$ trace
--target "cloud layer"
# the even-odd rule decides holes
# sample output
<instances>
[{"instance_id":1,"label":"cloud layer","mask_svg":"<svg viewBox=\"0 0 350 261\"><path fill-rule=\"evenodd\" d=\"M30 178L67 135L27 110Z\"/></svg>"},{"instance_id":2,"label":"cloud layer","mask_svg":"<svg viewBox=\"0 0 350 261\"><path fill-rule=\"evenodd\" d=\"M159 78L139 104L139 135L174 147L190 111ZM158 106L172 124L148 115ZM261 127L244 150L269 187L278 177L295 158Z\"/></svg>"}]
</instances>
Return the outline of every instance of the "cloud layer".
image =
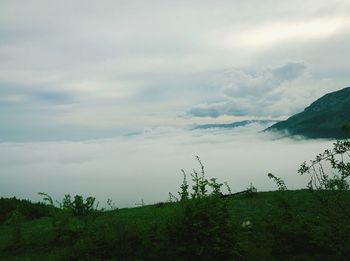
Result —
<instances>
[{"instance_id":1,"label":"cloud layer","mask_svg":"<svg viewBox=\"0 0 350 261\"><path fill-rule=\"evenodd\" d=\"M221 75L218 81L218 85L222 86L221 91L223 97L222 101L209 104L202 104L191 108L188 113L193 116L202 117L217 117L222 115L245 116L256 116L275 117L287 115L290 111L290 102L287 96L291 88L298 88L296 80L303 76L306 69L305 63L295 62L290 62L282 66L251 73L238 70L234 70L228 71ZM274 107L278 102L281 103L285 104L285 109L276 110Z\"/></svg>"},{"instance_id":2,"label":"cloud layer","mask_svg":"<svg viewBox=\"0 0 350 261\"><path fill-rule=\"evenodd\" d=\"M141 129L146 126L173 125L181 126L198 121L205 116L218 117L225 115L244 115L252 117L289 115L304 107L315 98L327 92L345 87L350 80L348 60L346 54L350 52L349 42L350 38L349 5L346 1L314 0L305 2L301 0L284 2L251 0L242 2L220 0L220 4L210 1L155 1L149 2L127 1L104 1L96 3L89 1L63 1L52 3L43 0L15 1L0 2L0 140L33 139L41 136L49 136L54 139L67 129L74 129L76 133L92 132L103 137L112 130L124 131ZM198 117L177 117L186 113Z\"/></svg>"},{"instance_id":3,"label":"cloud layer","mask_svg":"<svg viewBox=\"0 0 350 261\"><path fill-rule=\"evenodd\" d=\"M261 130L261 126L257 125L227 130L205 130L187 131L171 128L156 128L139 135L109 139L72 142L38 142L16 143L0 143L0 151L1 179L0 186L1 196L8 197L14 196L36 200L41 200L37 192L47 192L56 199L62 199L65 193L96 196L101 206L105 206L108 198L112 199L118 207L131 207L143 200L148 204L168 200L168 192L177 193L182 180L181 168L189 172L194 168L199 168L194 155L199 155L205 167L207 177L216 177L221 182L227 181L231 187L233 191L241 191L248 187L251 181L259 190L270 190L275 189L275 185L267 177L267 173L271 172L284 179L290 189L305 188L307 181L306 177L301 177L297 173L298 168L303 161L313 159L316 154L331 146L331 141L314 141L272 140L270 136L257 135L257 131Z\"/></svg>"}]
</instances>

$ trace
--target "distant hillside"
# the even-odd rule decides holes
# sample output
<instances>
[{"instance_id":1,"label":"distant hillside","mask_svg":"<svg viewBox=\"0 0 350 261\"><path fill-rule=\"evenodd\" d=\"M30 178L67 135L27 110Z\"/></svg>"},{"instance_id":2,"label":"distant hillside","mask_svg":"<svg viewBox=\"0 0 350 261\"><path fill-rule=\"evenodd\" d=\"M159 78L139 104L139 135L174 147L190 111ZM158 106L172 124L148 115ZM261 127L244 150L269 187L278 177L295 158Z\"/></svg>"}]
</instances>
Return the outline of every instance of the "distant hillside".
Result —
<instances>
[{"instance_id":1,"label":"distant hillside","mask_svg":"<svg viewBox=\"0 0 350 261\"><path fill-rule=\"evenodd\" d=\"M301 135L310 138L345 138L347 134L343 127L346 124L350 124L350 87L347 87L338 91L327 94L315 101L302 112L294 115L284 121L279 122L266 129L268 131L285 131L292 135Z\"/></svg>"},{"instance_id":2,"label":"distant hillside","mask_svg":"<svg viewBox=\"0 0 350 261\"><path fill-rule=\"evenodd\" d=\"M227 129L232 128L243 127L252 124L256 123L258 124L267 125L276 123L278 121L266 120L243 120L245 121L241 121L225 124L208 124L198 125L193 128L194 129L202 129L221 128L225 128Z\"/></svg>"}]
</instances>

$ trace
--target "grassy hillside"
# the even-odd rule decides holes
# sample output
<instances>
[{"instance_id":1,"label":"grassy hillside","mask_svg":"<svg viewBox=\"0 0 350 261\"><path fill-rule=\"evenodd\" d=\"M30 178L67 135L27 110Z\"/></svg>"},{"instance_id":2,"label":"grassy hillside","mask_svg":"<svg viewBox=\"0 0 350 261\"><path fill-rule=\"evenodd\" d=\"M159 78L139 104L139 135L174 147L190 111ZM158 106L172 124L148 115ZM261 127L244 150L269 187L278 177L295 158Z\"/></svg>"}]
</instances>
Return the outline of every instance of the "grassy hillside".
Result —
<instances>
[{"instance_id":1,"label":"grassy hillside","mask_svg":"<svg viewBox=\"0 0 350 261\"><path fill-rule=\"evenodd\" d=\"M256 193L216 200L214 204L223 204L227 206L227 224L222 223L222 211L217 210L219 215L211 214L216 220L200 226L189 234L180 235L177 239L176 234L181 234L183 229L189 230L193 222L208 218L204 214L212 210L204 209L197 212L199 216L193 215L180 203L161 203L149 206L95 213L84 217L70 217L62 227L58 229L53 227L53 217L45 217L32 220L23 220L20 226L23 234L20 245L13 245L12 237L14 226L9 224L0 225L0 260L161 260L193 260L197 256L201 256L200 260L227 260L226 257L246 260L342 260L350 249L350 241L348 236L350 231L350 222L335 203L329 204L328 200L334 200L337 196L328 191L328 196L318 191L298 190L300 191L280 191ZM221 240L224 250L211 249L215 244L215 240ZM346 193L342 203L350 207L350 194ZM226 230L216 234L217 225L224 225ZM201 249L197 243L209 242L206 249ZM184 210L193 220L187 219L181 214ZM227 240L209 238L218 236L223 237L229 236ZM200 251L210 251L204 257Z\"/></svg>"},{"instance_id":2,"label":"grassy hillside","mask_svg":"<svg viewBox=\"0 0 350 261\"><path fill-rule=\"evenodd\" d=\"M347 135L343 128L344 125L350 123L350 86L341 90L327 94L314 102L302 112L292 116L286 120L277 123L266 129L269 131L284 131L292 135L300 135L311 138L345 138Z\"/></svg>"}]
</instances>

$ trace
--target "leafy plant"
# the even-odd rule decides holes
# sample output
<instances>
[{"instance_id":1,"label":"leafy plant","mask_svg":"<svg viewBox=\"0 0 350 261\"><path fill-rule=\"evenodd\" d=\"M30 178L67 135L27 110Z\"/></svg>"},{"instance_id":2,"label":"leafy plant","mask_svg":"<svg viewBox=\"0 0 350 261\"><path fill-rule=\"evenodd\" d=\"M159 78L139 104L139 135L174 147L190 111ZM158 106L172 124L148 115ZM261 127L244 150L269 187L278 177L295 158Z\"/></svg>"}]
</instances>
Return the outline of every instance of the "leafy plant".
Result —
<instances>
[{"instance_id":1,"label":"leafy plant","mask_svg":"<svg viewBox=\"0 0 350 261\"><path fill-rule=\"evenodd\" d=\"M208 183L209 186L211 187L212 191L211 195L214 196L218 196L222 195L221 191L221 187L224 185L222 183L218 183L217 180L217 178L211 178Z\"/></svg>"},{"instance_id":2,"label":"leafy plant","mask_svg":"<svg viewBox=\"0 0 350 261\"><path fill-rule=\"evenodd\" d=\"M221 189L224 184L218 182L216 178L212 178L208 179L205 175L205 169L199 157L195 156L200 167L200 171L195 170L191 173L192 181L192 191L190 194L186 172L182 169L183 180L178 193L180 196L180 209L175 215L174 221L167 225L166 239L169 245L166 248L168 252L167 256L167 260L231 260L236 254L236 243L232 224L230 224L228 203L220 197L222 194ZM226 182L225 184L230 192L230 188Z\"/></svg>"},{"instance_id":3,"label":"leafy plant","mask_svg":"<svg viewBox=\"0 0 350 261\"><path fill-rule=\"evenodd\" d=\"M284 191L288 190L285 184L284 180L276 176L271 173L268 173L268 177L276 183L274 184L276 184L279 191Z\"/></svg>"},{"instance_id":4,"label":"leafy plant","mask_svg":"<svg viewBox=\"0 0 350 261\"><path fill-rule=\"evenodd\" d=\"M183 169L181 170L183 174L183 181L180 187L181 191L177 193L180 195L180 200L183 201L188 200L189 198L189 194L188 190L189 186L187 182L186 175L185 171Z\"/></svg>"},{"instance_id":5,"label":"leafy plant","mask_svg":"<svg viewBox=\"0 0 350 261\"><path fill-rule=\"evenodd\" d=\"M89 219L94 218L93 214L97 211L97 207L98 206L94 207L95 198L91 197L88 197L84 200L82 196L76 195L73 200L69 194L65 195L62 202L56 201L58 207L55 206L53 198L47 193L40 192L39 195L42 195L45 202L48 202L50 209L50 213L52 218L53 236L56 243L61 245L68 244L74 241L82 233L82 229L88 226ZM73 217L81 217L85 218L83 224L76 223L73 219Z\"/></svg>"},{"instance_id":6,"label":"leafy plant","mask_svg":"<svg viewBox=\"0 0 350 261\"><path fill-rule=\"evenodd\" d=\"M38 195L44 196L43 197L44 202L47 202L48 204L49 205L53 207L54 207L54 202L52 198L49 194L42 192L38 192Z\"/></svg>"},{"instance_id":7,"label":"leafy plant","mask_svg":"<svg viewBox=\"0 0 350 261\"><path fill-rule=\"evenodd\" d=\"M1 196L0 201L0 225L6 221L11 216L14 211L18 208L20 209L21 213L26 220L30 220L42 217L48 216L50 215L49 210L49 209L45 204L39 203L35 203L28 201L30 200L17 199L16 197L10 198L2 198Z\"/></svg>"},{"instance_id":8,"label":"leafy plant","mask_svg":"<svg viewBox=\"0 0 350 261\"><path fill-rule=\"evenodd\" d=\"M107 205L109 206L110 210L118 210L118 209L114 203L111 199L107 199Z\"/></svg>"},{"instance_id":9,"label":"leafy plant","mask_svg":"<svg viewBox=\"0 0 350 261\"><path fill-rule=\"evenodd\" d=\"M69 194L66 194L61 202L56 201L59 206L58 210L59 209L70 214L74 216L86 216L93 213L93 212L97 210L98 205L94 206L95 204L95 198L93 197L87 197L84 201L83 197L79 195L75 195L73 200ZM51 196L46 193L41 192L37 193L42 196L43 196L43 200L49 204L53 209L53 210L57 209Z\"/></svg>"},{"instance_id":10,"label":"leafy plant","mask_svg":"<svg viewBox=\"0 0 350 261\"><path fill-rule=\"evenodd\" d=\"M168 202L178 202L179 200L173 193L169 192L168 194L169 198Z\"/></svg>"},{"instance_id":11,"label":"leafy plant","mask_svg":"<svg viewBox=\"0 0 350 261\"><path fill-rule=\"evenodd\" d=\"M298 171L301 175L308 174L310 179L307 186L311 191L315 190L320 193L317 194L324 210L330 218L337 221L336 223L340 225L344 220L344 216L348 219L350 215L349 211L350 207L346 194L349 190L350 162L350 139L345 140L339 140L334 143L332 149L328 149L316 156L314 160L311 160L309 164L305 162L301 165ZM336 228L345 231L345 228Z\"/></svg>"},{"instance_id":12,"label":"leafy plant","mask_svg":"<svg viewBox=\"0 0 350 261\"><path fill-rule=\"evenodd\" d=\"M232 192L231 188L228 183L229 182L225 181L224 184L229 194L232 194Z\"/></svg>"},{"instance_id":13,"label":"leafy plant","mask_svg":"<svg viewBox=\"0 0 350 261\"><path fill-rule=\"evenodd\" d=\"M180 186L180 190L178 193L180 196L180 201L185 201L189 199L194 199L205 198L209 196L218 196L222 195L221 188L225 184L230 193L231 190L227 183L228 182L222 183L218 183L216 178L212 178L208 179L205 175L205 169L198 155L196 159L199 164L200 168L200 174L195 168L191 174L193 186L192 184L192 192L190 195L189 189L189 185L187 181L187 177L186 172L182 169L181 171L183 175L183 181ZM170 192L169 194L171 199L174 199L174 197ZM209 193L208 188L211 188Z\"/></svg>"},{"instance_id":14,"label":"leafy plant","mask_svg":"<svg viewBox=\"0 0 350 261\"><path fill-rule=\"evenodd\" d=\"M322 153L316 156L315 160L311 160L309 164L305 162L301 165L298 171L301 175L308 174L310 178L307 187L311 190L315 189L318 190L349 190L349 184L348 179L350 175L350 140L339 140L333 144L333 149L329 150L326 150ZM333 171L331 175L326 173L324 165L325 163L329 164Z\"/></svg>"}]
</instances>

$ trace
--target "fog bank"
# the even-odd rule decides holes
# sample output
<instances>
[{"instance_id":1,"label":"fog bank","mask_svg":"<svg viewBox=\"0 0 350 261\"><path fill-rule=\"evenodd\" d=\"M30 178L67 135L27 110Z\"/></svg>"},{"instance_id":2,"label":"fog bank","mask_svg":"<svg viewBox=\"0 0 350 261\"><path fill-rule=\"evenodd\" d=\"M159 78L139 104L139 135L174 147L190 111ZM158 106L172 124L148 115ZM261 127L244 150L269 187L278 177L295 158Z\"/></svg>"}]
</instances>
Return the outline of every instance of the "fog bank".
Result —
<instances>
[{"instance_id":1,"label":"fog bank","mask_svg":"<svg viewBox=\"0 0 350 261\"><path fill-rule=\"evenodd\" d=\"M131 207L143 200L147 204L168 200L168 192L176 193L182 180L181 168L189 173L194 168L199 168L194 156L199 155L205 167L207 177L217 177L221 183L227 180L233 191L240 191L248 187L250 182L259 190L271 190L277 188L267 177L267 173L271 172L285 180L287 187L293 189L306 187L306 178L300 176L297 171L301 163L306 160L313 159L316 154L331 146L332 142L323 140L306 140L276 139L266 134L257 133L259 126L255 125L248 127L225 130L216 129L191 131L187 130L170 128L158 128L149 130L140 135L83 141L72 141L20 143L0 143L0 196L7 197L13 196L30 199L35 201L40 200L37 192L47 192L55 198L61 200L66 193L74 194L91 195L97 198L101 205L106 205L106 201L109 197L119 207Z\"/></svg>"}]
</instances>

